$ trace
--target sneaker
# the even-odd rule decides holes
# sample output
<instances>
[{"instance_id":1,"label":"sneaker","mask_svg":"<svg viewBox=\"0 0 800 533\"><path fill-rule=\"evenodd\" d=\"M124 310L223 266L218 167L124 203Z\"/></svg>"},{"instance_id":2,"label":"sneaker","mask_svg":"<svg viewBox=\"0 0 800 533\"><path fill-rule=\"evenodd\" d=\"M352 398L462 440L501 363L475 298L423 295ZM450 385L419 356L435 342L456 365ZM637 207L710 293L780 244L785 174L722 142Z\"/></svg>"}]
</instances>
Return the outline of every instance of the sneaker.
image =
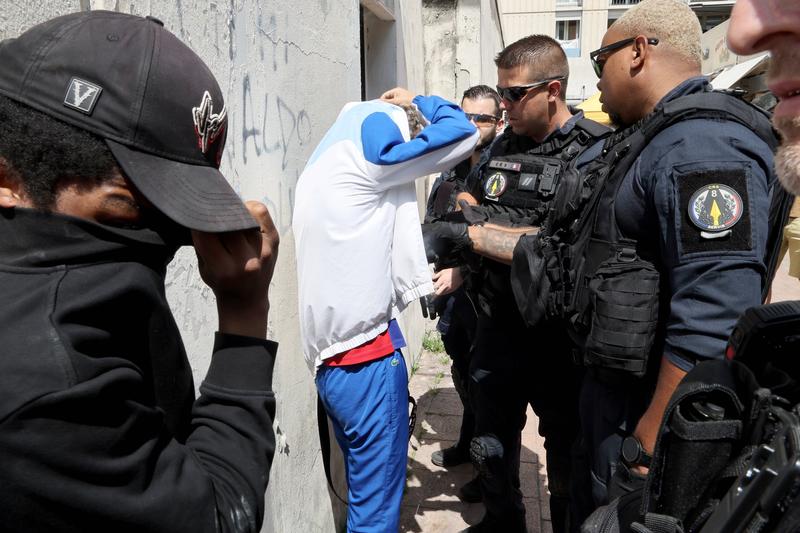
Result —
<instances>
[{"instance_id":1,"label":"sneaker","mask_svg":"<svg viewBox=\"0 0 800 533\"><path fill-rule=\"evenodd\" d=\"M478 503L482 501L482 498L479 477L476 477L471 480L459 488L457 495L460 500L466 503Z\"/></svg>"},{"instance_id":2,"label":"sneaker","mask_svg":"<svg viewBox=\"0 0 800 533\"><path fill-rule=\"evenodd\" d=\"M456 446L452 446L441 450L434 451L431 456L431 462L437 466L447 468L463 464L470 461L470 457L468 452Z\"/></svg>"}]
</instances>

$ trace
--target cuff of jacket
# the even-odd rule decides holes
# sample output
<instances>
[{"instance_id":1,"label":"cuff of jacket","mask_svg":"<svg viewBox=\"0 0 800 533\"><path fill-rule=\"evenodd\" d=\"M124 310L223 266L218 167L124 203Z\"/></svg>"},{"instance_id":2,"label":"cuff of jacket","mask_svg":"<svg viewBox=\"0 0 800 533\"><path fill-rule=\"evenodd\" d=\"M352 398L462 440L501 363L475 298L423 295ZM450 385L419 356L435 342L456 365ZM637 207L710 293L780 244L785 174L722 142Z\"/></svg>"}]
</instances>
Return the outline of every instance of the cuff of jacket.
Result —
<instances>
[{"instance_id":1,"label":"cuff of jacket","mask_svg":"<svg viewBox=\"0 0 800 533\"><path fill-rule=\"evenodd\" d=\"M433 281L426 281L415 287L404 292L400 295L400 299L403 305L406 306L410 303L426 295L434 293Z\"/></svg>"},{"instance_id":2,"label":"cuff of jacket","mask_svg":"<svg viewBox=\"0 0 800 533\"><path fill-rule=\"evenodd\" d=\"M276 342L258 338L216 332L212 360L205 381L214 385L226 388L259 391L272 391L273 369L278 346Z\"/></svg>"}]
</instances>

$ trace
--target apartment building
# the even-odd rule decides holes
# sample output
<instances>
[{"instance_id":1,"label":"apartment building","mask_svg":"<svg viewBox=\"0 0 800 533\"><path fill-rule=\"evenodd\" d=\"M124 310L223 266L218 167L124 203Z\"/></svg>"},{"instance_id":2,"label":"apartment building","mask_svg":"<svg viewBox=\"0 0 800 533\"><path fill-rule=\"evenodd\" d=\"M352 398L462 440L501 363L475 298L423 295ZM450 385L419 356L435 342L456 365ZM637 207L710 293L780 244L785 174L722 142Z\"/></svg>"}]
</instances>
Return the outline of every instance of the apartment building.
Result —
<instances>
[{"instance_id":1,"label":"apartment building","mask_svg":"<svg viewBox=\"0 0 800 533\"><path fill-rule=\"evenodd\" d=\"M530 34L545 34L553 37L561 43L568 57L571 75L566 98L571 103L582 101L596 92L597 79L591 67L589 53L599 47L604 33L611 24L633 5L638 4L640 0L498 0L504 39L507 44ZM728 19L735 0L699 0L687 2L697 14L704 32Z\"/></svg>"}]
</instances>

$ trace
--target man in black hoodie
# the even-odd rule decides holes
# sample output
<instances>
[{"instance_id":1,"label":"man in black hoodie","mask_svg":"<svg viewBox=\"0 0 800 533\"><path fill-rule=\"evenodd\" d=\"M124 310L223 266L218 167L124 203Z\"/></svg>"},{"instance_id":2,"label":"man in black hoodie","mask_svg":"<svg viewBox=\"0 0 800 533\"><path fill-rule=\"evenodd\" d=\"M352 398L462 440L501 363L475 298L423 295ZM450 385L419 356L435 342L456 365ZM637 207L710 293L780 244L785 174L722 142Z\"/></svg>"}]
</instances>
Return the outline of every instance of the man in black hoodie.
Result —
<instances>
[{"instance_id":1,"label":"man in black hoodie","mask_svg":"<svg viewBox=\"0 0 800 533\"><path fill-rule=\"evenodd\" d=\"M4 299L0 312L0 511L3 531L259 531L264 516L263 497L274 452L272 370L277 344L266 340L269 284L277 255L278 235L263 204L243 204L218 170L228 117L218 85L204 63L156 20L109 12L86 12L55 18L0 44L0 284ZM219 321L210 368L196 400L189 363L165 297L164 278L167 265L182 244L194 244L202 278L216 294Z\"/></svg>"}]
</instances>

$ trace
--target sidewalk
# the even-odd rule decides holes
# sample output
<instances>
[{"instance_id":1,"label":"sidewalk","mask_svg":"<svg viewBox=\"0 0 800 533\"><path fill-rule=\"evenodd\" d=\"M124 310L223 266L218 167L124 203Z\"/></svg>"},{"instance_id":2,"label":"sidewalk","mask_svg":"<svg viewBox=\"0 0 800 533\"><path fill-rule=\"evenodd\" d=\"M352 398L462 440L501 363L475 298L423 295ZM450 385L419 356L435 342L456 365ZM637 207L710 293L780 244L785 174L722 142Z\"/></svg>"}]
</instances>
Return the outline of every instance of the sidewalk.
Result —
<instances>
[{"instance_id":1,"label":"sidewalk","mask_svg":"<svg viewBox=\"0 0 800 533\"><path fill-rule=\"evenodd\" d=\"M429 459L433 451L451 446L458 437L462 408L450 374L450 361L446 354L423 351L409 384L411 394L417 399L417 424L410 444L407 488L403 503L400 532L446 533L457 532L479 521L483 515L483 504L467 504L460 501L456 495L459 487L471 479L474 471L469 463L447 470L433 465ZM527 424L522 435L522 462L520 473L527 515L527 525L530 533L551 533L547 496L543 441L536 431L538 420L529 408ZM773 287L772 301L800 300L800 280L788 277L788 262L784 261L777 274ZM434 322L430 322L430 329L434 331Z\"/></svg>"},{"instance_id":2,"label":"sidewalk","mask_svg":"<svg viewBox=\"0 0 800 533\"><path fill-rule=\"evenodd\" d=\"M448 470L433 465L430 458L434 451L451 446L457 439L461 421L462 407L450 375L450 360L445 352L435 353L424 349L409 385L411 395L417 399L417 423L409 448L408 480L401 516L400 532L450 533L459 531L480 521L484 512L483 504L469 504L461 502L456 495L460 486L473 478L473 467L468 463ZM523 431L520 476L527 516L527 525L530 533L551 533L547 495L543 441L536 431L538 420L529 407L527 424ZM434 322L430 322L430 329L435 333Z\"/></svg>"}]
</instances>

